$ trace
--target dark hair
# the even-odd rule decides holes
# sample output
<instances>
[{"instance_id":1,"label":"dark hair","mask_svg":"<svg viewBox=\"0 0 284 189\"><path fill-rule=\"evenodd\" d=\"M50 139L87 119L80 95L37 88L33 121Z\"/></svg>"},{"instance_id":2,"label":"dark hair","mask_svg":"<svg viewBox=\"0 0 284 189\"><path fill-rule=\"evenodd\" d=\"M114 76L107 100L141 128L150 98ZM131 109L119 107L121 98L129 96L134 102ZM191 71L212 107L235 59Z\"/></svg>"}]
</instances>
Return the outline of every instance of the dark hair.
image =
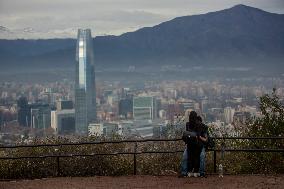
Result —
<instances>
[{"instance_id":1,"label":"dark hair","mask_svg":"<svg viewBox=\"0 0 284 189\"><path fill-rule=\"evenodd\" d=\"M201 116L197 116L197 121L203 122L202 121L202 117Z\"/></svg>"},{"instance_id":2,"label":"dark hair","mask_svg":"<svg viewBox=\"0 0 284 189\"><path fill-rule=\"evenodd\" d=\"M191 111L189 115L189 122L186 123L186 130L189 131L194 131L197 123L197 113L195 111Z\"/></svg>"},{"instance_id":3,"label":"dark hair","mask_svg":"<svg viewBox=\"0 0 284 189\"><path fill-rule=\"evenodd\" d=\"M189 122L194 123L197 119L197 113L195 111L191 111L189 115Z\"/></svg>"}]
</instances>

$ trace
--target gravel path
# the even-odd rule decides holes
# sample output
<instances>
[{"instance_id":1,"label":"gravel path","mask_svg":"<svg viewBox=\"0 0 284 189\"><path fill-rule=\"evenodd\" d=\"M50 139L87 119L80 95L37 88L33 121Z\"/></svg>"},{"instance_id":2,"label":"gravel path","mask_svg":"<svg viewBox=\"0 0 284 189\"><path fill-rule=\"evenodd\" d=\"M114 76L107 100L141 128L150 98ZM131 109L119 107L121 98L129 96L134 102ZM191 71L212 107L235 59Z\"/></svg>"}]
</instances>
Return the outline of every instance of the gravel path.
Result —
<instances>
[{"instance_id":1,"label":"gravel path","mask_svg":"<svg viewBox=\"0 0 284 189\"><path fill-rule=\"evenodd\" d=\"M94 189L92 188L100 189L104 188L127 189L140 188L138 189L153 188L157 189L176 188L185 188L204 189L208 188L217 189L241 189L245 188L252 189L269 188L273 189L284 188L284 175L270 176L249 175L235 176L224 176L224 178L220 178L215 175L204 178L178 178L175 176L132 176L110 177L105 176L87 177L65 177L30 180L4 181L0 181L0 189L72 189Z\"/></svg>"}]
</instances>

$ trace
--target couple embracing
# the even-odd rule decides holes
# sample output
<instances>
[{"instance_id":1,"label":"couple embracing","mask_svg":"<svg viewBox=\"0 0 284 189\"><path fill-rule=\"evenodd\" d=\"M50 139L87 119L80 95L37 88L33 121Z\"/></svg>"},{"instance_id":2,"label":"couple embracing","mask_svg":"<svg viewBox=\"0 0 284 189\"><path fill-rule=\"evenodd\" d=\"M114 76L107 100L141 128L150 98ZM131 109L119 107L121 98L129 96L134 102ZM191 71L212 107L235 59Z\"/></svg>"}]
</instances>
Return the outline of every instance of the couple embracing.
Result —
<instances>
[{"instance_id":1,"label":"couple embracing","mask_svg":"<svg viewBox=\"0 0 284 189\"><path fill-rule=\"evenodd\" d=\"M202 123L202 119L195 111L191 111L189 117L189 122L186 123L186 130L183 134L183 140L186 144L186 148L183 154L183 156L181 164L181 177L192 176L197 177L202 176L200 177L205 177L205 148L208 141L208 127L204 124Z\"/></svg>"}]
</instances>

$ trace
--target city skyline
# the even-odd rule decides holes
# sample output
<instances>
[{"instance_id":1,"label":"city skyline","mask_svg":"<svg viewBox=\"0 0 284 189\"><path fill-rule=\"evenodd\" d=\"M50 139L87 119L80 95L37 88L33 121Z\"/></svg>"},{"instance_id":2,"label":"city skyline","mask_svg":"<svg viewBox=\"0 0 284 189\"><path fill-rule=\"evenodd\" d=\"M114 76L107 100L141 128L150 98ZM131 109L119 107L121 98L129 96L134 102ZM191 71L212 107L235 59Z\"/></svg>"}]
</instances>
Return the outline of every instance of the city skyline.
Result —
<instances>
[{"instance_id":1,"label":"city skyline","mask_svg":"<svg viewBox=\"0 0 284 189\"><path fill-rule=\"evenodd\" d=\"M167 1L151 1L126 0L114 1L110 0L106 1L91 1L87 0L81 1L67 1L63 0L57 1L40 1L28 0L17 2L13 0L0 0L0 26L3 27L0 33L0 37L5 39L26 38L34 39L39 38L64 38L69 37L73 38L76 34L78 28L85 28L96 29L92 36L103 35L119 35L123 33L136 30L143 27L152 26L179 16L195 15L229 8L238 4L242 4L262 9L269 12L284 14L284 3L280 0L274 0L268 1L260 0L256 1L252 0L234 0L230 1L222 0L209 1L207 0L200 2L189 0Z\"/></svg>"}]
</instances>

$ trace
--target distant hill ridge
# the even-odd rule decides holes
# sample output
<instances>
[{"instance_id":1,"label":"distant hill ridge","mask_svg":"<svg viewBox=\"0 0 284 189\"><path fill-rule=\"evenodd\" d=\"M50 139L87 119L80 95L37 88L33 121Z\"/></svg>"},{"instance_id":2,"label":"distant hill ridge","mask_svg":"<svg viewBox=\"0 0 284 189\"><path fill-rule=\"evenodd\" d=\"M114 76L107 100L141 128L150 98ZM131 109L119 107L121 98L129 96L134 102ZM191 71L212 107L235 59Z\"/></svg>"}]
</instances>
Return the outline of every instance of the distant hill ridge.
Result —
<instances>
[{"instance_id":1,"label":"distant hill ridge","mask_svg":"<svg viewBox=\"0 0 284 189\"><path fill-rule=\"evenodd\" d=\"M145 27L134 32L130 32L117 36L99 36L94 38L95 54L96 65L100 67L103 65L109 67L126 67L130 65L134 65L138 67L159 67L163 65L176 65L191 66L195 65L208 66L230 66L234 67L243 66L256 67L260 65L263 67L269 66L270 67L284 66L284 15L271 13L255 8L243 5L238 5L231 8L215 12L205 14L179 17L152 27ZM60 67L74 67L75 45L75 39L50 39L46 40L0 40L0 68L19 67L41 67L45 68Z\"/></svg>"}]
</instances>

